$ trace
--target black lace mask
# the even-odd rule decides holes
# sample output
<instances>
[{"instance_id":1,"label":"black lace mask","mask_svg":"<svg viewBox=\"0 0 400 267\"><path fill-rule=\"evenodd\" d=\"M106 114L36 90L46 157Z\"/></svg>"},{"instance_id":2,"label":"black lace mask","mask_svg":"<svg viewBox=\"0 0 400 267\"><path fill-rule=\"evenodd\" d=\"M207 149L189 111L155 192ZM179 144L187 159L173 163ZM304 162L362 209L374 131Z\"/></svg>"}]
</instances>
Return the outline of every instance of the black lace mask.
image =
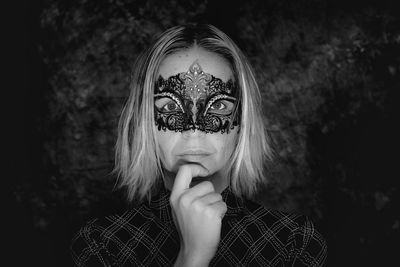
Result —
<instances>
[{"instance_id":1,"label":"black lace mask","mask_svg":"<svg viewBox=\"0 0 400 267\"><path fill-rule=\"evenodd\" d=\"M226 83L210 74L203 72L196 60L190 67L188 71L172 76L165 80L160 76L156 82L154 95L155 107L155 122L159 130L169 130L179 132L190 130L200 130L208 133L219 132L223 133L227 132L235 126L239 125L239 112L234 112L238 100L234 97L236 92L236 84L230 79Z\"/></svg>"}]
</instances>

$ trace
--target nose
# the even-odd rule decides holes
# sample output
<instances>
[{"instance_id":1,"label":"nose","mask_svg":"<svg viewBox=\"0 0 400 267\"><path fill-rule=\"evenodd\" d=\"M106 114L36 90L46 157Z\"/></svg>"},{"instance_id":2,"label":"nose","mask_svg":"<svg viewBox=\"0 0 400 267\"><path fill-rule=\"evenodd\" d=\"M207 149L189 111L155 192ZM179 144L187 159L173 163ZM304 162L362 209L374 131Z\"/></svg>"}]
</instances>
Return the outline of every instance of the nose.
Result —
<instances>
[{"instance_id":1,"label":"nose","mask_svg":"<svg viewBox=\"0 0 400 267\"><path fill-rule=\"evenodd\" d=\"M192 105L191 109L192 119L193 122L196 122L198 111L197 105L196 102Z\"/></svg>"},{"instance_id":2,"label":"nose","mask_svg":"<svg viewBox=\"0 0 400 267\"><path fill-rule=\"evenodd\" d=\"M182 134L184 138L200 138L204 136L205 134L205 132L197 129L193 130L192 129L184 131L183 130Z\"/></svg>"}]
</instances>

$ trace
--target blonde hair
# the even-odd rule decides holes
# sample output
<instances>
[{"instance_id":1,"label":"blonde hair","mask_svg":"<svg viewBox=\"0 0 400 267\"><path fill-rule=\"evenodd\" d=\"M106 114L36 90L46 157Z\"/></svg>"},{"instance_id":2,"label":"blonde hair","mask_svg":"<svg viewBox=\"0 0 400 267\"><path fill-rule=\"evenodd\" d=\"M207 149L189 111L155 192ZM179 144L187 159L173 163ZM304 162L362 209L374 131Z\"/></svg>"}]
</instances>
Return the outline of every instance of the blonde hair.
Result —
<instances>
[{"instance_id":1,"label":"blonde hair","mask_svg":"<svg viewBox=\"0 0 400 267\"><path fill-rule=\"evenodd\" d=\"M150 47L140 55L135 64L130 86L130 95L121 113L118 129L118 137L116 145L115 170L118 174L119 180L119 185L128 187L128 200L150 198L151 193L163 176L160 154L156 139L156 128L154 118L154 105L153 92L159 65L166 56L180 50L189 48L196 45L225 58L231 65L239 89L238 96L241 116L239 133L237 139L237 145L232 154L229 163L226 169L230 170L230 185L234 193L240 196L252 197L256 191L258 183L266 181L264 177L264 165L267 159L271 159L272 153L267 137L261 110L261 95L252 70L245 56L232 40L224 33L212 25L190 25L173 27L162 33Z\"/></svg>"}]
</instances>

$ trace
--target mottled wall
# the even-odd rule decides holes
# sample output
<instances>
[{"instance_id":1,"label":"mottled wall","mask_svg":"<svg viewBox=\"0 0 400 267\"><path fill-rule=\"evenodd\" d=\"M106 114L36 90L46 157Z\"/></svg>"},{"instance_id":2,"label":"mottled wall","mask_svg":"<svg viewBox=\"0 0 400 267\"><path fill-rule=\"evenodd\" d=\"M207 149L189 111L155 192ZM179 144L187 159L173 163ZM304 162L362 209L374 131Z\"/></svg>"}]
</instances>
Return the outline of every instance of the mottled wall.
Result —
<instances>
[{"instance_id":1,"label":"mottled wall","mask_svg":"<svg viewBox=\"0 0 400 267\"><path fill-rule=\"evenodd\" d=\"M50 265L68 260L68 243L71 236L87 219L116 211L124 207L123 192L113 191L116 177L111 174L118 116L128 92L129 75L133 61L141 50L145 48L156 34L174 25L195 21L212 23L224 31L236 41L252 63L262 92L265 118L276 153L276 160L270 165L269 186L260 193L257 199L266 206L286 211L305 213L311 217L328 240L329 250L328 266L371 266L399 244L399 188L396 183L398 134L394 125L398 123L397 103L400 87L400 40L399 13L389 1L379 3L360 1L352 5L345 1L304 0L300 1L211 1L199 0L143 1L96 0L62 1L48 0L34 7L30 18L33 68L35 75L28 94L28 106L30 153L30 175L15 186L14 193L17 202L27 213L35 240L38 261ZM41 256L44 250L53 255L44 260Z\"/></svg>"}]
</instances>

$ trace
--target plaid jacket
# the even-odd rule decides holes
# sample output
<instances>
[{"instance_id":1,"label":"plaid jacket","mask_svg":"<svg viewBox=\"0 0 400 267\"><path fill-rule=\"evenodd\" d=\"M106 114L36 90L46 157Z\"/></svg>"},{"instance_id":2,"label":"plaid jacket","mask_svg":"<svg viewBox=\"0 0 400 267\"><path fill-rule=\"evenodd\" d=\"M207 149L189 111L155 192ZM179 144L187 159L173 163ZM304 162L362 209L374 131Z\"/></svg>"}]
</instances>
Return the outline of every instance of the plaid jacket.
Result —
<instances>
[{"instance_id":1,"label":"plaid jacket","mask_svg":"<svg viewBox=\"0 0 400 267\"><path fill-rule=\"evenodd\" d=\"M307 217L294 214L288 214L267 209L251 201L237 197L228 188L221 194L228 207L227 212L222 222L221 239L216 253L209 266L323 266L327 253L327 246L324 239ZM120 215L109 216L102 219L96 219L91 221L76 234L72 241L71 252L73 261L76 266L173 266L179 251L179 236L174 224L169 203L170 192L164 188L151 201Z\"/></svg>"}]
</instances>

